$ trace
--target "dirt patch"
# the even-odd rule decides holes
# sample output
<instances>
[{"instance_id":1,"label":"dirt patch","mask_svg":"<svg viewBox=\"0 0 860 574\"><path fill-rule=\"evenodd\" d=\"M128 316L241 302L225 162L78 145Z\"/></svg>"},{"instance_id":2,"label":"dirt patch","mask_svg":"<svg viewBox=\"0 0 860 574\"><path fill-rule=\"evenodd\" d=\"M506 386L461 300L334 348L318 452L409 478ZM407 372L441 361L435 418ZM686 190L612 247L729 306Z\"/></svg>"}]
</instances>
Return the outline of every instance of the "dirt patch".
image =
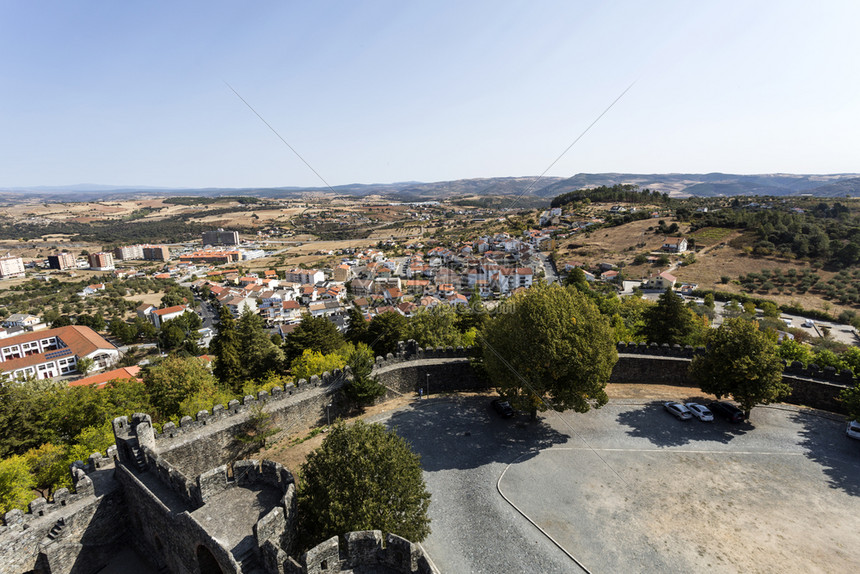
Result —
<instances>
[{"instance_id":1,"label":"dirt patch","mask_svg":"<svg viewBox=\"0 0 860 574\"><path fill-rule=\"evenodd\" d=\"M305 461L308 454L320 446L326 435L324 431L319 432L308 438L318 427L303 426L290 429L288 436L262 450L257 456L280 463L293 472L297 472ZM359 419L367 419L386 412L397 410L419 400L416 396L402 396L367 408L361 415L346 418L347 422Z\"/></svg>"},{"instance_id":2,"label":"dirt patch","mask_svg":"<svg viewBox=\"0 0 860 574\"><path fill-rule=\"evenodd\" d=\"M124 299L140 303L145 303L155 305L156 307L160 306L161 302L161 298L164 296L164 292L157 292L155 293L148 293L125 296Z\"/></svg>"}]
</instances>

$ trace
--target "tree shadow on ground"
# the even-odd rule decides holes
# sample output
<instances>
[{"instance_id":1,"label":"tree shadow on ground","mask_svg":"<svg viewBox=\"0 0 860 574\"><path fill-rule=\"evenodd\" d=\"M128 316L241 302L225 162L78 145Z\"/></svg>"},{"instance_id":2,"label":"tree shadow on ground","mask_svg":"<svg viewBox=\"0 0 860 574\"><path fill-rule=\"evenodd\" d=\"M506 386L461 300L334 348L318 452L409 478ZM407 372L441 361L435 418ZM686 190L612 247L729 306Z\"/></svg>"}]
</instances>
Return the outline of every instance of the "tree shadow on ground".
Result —
<instances>
[{"instance_id":1,"label":"tree shadow on ground","mask_svg":"<svg viewBox=\"0 0 860 574\"><path fill-rule=\"evenodd\" d=\"M553 429L541 421L531 422L527 414L519 413L514 418L503 419L490 408L490 398L483 396L454 396L424 400L415 408L393 414L385 424L411 443L413 450L420 455L422 468L429 472L450 469L465 469L476 468L493 462L506 464L524 453L535 455L542 450L568 441L570 437Z\"/></svg>"},{"instance_id":2,"label":"tree shadow on ground","mask_svg":"<svg viewBox=\"0 0 860 574\"><path fill-rule=\"evenodd\" d=\"M798 444L805 449L808 458L822 466L828 478L828 485L832 488L841 490L852 496L860 496L860 443L846 436L845 431L846 423L827 419L809 412L799 411L791 415L791 420L803 427L798 433L801 440Z\"/></svg>"},{"instance_id":3,"label":"tree shadow on ground","mask_svg":"<svg viewBox=\"0 0 860 574\"><path fill-rule=\"evenodd\" d=\"M698 442L716 442L726 444L736 437L744 434L755 427L748 422L738 423L730 423L718 417L712 422L703 422L696 419L681 421L664 409L663 401L653 401L644 406L637 405L617 415L618 423L630 428L626 432L630 436L646 439L656 446L665 447L681 446ZM683 402L697 402L707 405L707 399L691 397Z\"/></svg>"}]
</instances>

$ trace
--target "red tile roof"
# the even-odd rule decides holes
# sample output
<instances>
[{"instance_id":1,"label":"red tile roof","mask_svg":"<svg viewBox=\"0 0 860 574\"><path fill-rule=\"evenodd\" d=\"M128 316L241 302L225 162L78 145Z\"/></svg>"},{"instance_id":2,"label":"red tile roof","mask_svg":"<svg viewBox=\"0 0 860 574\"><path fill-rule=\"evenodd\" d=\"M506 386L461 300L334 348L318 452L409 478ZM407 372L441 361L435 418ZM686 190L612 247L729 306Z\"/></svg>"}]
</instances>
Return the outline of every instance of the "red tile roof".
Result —
<instances>
[{"instance_id":1,"label":"red tile roof","mask_svg":"<svg viewBox=\"0 0 860 574\"><path fill-rule=\"evenodd\" d=\"M70 350L73 354L79 357L85 356L99 349L115 349L115 347L87 326L71 325L47 330L28 333L0 340L0 348L55 337L59 338ZM9 372L22 368L40 364L46 362L46 355L55 353L61 349L57 349L0 362L0 370Z\"/></svg>"},{"instance_id":2,"label":"red tile roof","mask_svg":"<svg viewBox=\"0 0 860 574\"><path fill-rule=\"evenodd\" d=\"M104 388L108 382L120 379L133 379L142 380L137 376L140 370L140 366L131 366L112 370L79 379L68 383L69 386L87 386L96 385L97 388Z\"/></svg>"},{"instance_id":3,"label":"red tile roof","mask_svg":"<svg viewBox=\"0 0 860 574\"><path fill-rule=\"evenodd\" d=\"M174 313L183 312L187 309L185 305L177 305L179 306L174 306L153 311L154 314L161 316Z\"/></svg>"}]
</instances>

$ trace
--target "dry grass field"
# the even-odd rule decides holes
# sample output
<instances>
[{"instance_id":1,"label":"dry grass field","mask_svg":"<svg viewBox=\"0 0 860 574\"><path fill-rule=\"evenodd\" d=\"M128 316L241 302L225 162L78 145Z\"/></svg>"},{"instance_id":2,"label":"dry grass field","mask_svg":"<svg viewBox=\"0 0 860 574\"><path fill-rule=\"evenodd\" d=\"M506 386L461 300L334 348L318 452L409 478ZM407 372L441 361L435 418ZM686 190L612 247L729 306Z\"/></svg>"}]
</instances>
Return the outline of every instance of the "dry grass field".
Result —
<instances>
[{"instance_id":1,"label":"dry grass field","mask_svg":"<svg viewBox=\"0 0 860 574\"><path fill-rule=\"evenodd\" d=\"M623 262L629 265L635 256L640 253L658 251L662 245L666 235L653 233L657 225L657 221L653 219L630 222L622 226L598 229L592 232L577 234L561 243L558 248L559 254L562 260L574 259L587 264L594 264L606 261L614 263ZM682 225L681 232L687 231Z\"/></svg>"}]
</instances>

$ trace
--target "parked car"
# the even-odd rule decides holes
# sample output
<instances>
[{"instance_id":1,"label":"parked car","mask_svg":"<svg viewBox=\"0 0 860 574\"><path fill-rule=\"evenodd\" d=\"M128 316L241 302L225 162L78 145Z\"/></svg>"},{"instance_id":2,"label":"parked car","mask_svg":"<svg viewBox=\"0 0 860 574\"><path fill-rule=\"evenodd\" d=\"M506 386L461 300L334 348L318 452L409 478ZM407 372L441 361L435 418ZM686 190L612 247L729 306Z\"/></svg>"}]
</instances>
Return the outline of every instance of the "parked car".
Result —
<instances>
[{"instance_id":1,"label":"parked car","mask_svg":"<svg viewBox=\"0 0 860 574\"><path fill-rule=\"evenodd\" d=\"M665 409L674 416L683 421L686 420L690 420L693 416L690 411L686 408L684 404L676 402L667 402L663 404Z\"/></svg>"},{"instance_id":2,"label":"parked car","mask_svg":"<svg viewBox=\"0 0 860 574\"><path fill-rule=\"evenodd\" d=\"M703 405L696 403L686 403L685 405L687 409L691 412L693 416L704 422L709 422L714 420L713 415L709 409Z\"/></svg>"},{"instance_id":3,"label":"parked car","mask_svg":"<svg viewBox=\"0 0 860 574\"><path fill-rule=\"evenodd\" d=\"M513 408L508 401L501 399L494 399L491 403L492 408L501 416L505 418L510 418L514 416L515 412Z\"/></svg>"},{"instance_id":4,"label":"parked car","mask_svg":"<svg viewBox=\"0 0 860 574\"><path fill-rule=\"evenodd\" d=\"M856 420L849 422L846 429L846 436L856 439L860 439L860 422Z\"/></svg>"},{"instance_id":5,"label":"parked car","mask_svg":"<svg viewBox=\"0 0 860 574\"><path fill-rule=\"evenodd\" d=\"M708 403L708 408L715 414L720 416L730 421L736 423L742 422L745 418L744 412L732 404L725 402L715 402Z\"/></svg>"},{"instance_id":6,"label":"parked car","mask_svg":"<svg viewBox=\"0 0 860 574\"><path fill-rule=\"evenodd\" d=\"M813 320L809 319L807 319L803 322L802 326L807 328L811 328L815 325Z\"/></svg>"}]
</instances>

